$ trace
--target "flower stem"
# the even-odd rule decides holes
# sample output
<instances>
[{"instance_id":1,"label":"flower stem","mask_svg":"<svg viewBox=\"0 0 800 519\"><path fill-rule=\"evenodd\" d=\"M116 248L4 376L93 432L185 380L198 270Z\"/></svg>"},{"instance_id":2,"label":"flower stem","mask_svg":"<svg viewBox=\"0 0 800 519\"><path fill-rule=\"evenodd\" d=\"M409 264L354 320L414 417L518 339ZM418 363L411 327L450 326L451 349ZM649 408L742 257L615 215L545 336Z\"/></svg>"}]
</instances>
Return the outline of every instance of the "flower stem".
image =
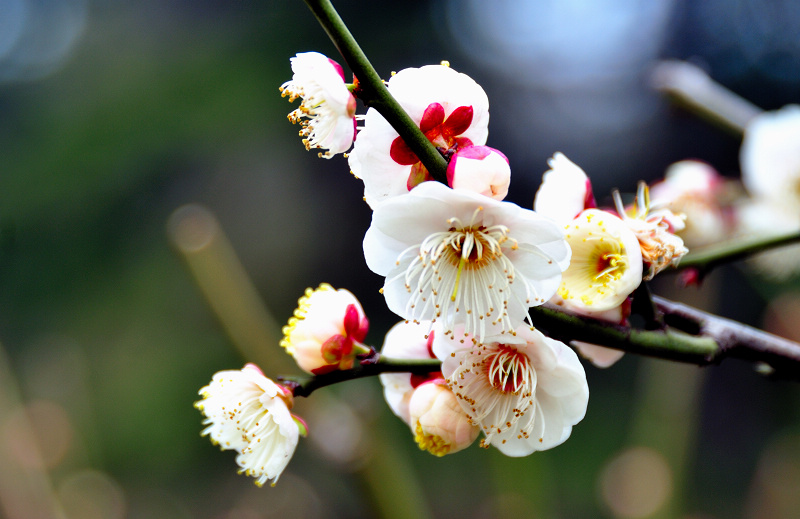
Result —
<instances>
[{"instance_id":1,"label":"flower stem","mask_svg":"<svg viewBox=\"0 0 800 519\"><path fill-rule=\"evenodd\" d=\"M358 80L360 89L358 96L366 106L374 108L388 121L428 170L435 180L447 184L446 170L447 161L424 135L419 128L391 94L384 83L329 0L304 0L328 35Z\"/></svg>"},{"instance_id":2,"label":"flower stem","mask_svg":"<svg viewBox=\"0 0 800 519\"><path fill-rule=\"evenodd\" d=\"M706 273L716 266L725 263L743 259L765 250L800 242L800 232L795 232L783 235L752 239L746 241L738 240L733 240L699 249L688 254L684 257L676 268L680 269L695 268L702 274Z\"/></svg>"},{"instance_id":3,"label":"flower stem","mask_svg":"<svg viewBox=\"0 0 800 519\"><path fill-rule=\"evenodd\" d=\"M279 376L278 381L292 390L294 396L307 397L317 389L344 381L387 373L404 372L423 375L441 370L441 362L437 359L398 359L381 356L377 354L377 360L360 364L348 370L339 370L320 375L300 377Z\"/></svg>"},{"instance_id":4,"label":"flower stem","mask_svg":"<svg viewBox=\"0 0 800 519\"><path fill-rule=\"evenodd\" d=\"M741 135L751 119L761 113L761 109L711 79L706 72L691 63L677 60L667 60L659 63L653 71L651 78L654 88L673 97L677 103L697 112L706 118L737 134Z\"/></svg>"}]
</instances>

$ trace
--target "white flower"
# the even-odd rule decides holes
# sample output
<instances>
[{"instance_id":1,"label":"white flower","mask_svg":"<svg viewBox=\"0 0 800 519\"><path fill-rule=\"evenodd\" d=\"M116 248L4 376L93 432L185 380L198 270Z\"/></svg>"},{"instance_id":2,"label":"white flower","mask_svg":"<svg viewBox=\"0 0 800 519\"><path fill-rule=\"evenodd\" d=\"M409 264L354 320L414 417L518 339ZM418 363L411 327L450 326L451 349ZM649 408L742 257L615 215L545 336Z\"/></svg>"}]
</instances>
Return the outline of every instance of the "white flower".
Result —
<instances>
[{"instance_id":1,"label":"white flower","mask_svg":"<svg viewBox=\"0 0 800 519\"><path fill-rule=\"evenodd\" d=\"M493 445L508 456L523 456L560 445L569 437L573 426L584 417L588 402L589 392L584 370L575 352L561 342L546 337L537 330L524 326L517 329L516 337L489 340L483 344L464 341L471 346L465 349L463 342L440 335L434 339L434 352L443 362L442 371L461 406L474 423L480 426L485 435L482 446Z\"/></svg>"},{"instance_id":2,"label":"white flower","mask_svg":"<svg viewBox=\"0 0 800 519\"><path fill-rule=\"evenodd\" d=\"M424 383L414 390L409 403L409 409L412 432L419 447L439 457L457 452L464 449L472 444L480 432L480 428L472 423L471 419L461 407L455 395L442 378L437 381Z\"/></svg>"},{"instance_id":3,"label":"white flower","mask_svg":"<svg viewBox=\"0 0 800 519\"><path fill-rule=\"evenodd\" d=\"M764 238L800 232L800 211L788 211L784 205L773 204L765 200L745 200L737 206L738 236L754 239L755 237ZM783 281L800 273L800 245L796 243L761 252L749 258L748 263L762 276L777 282Z\"/></svg>"},{"instance_id":4,"label":"white flower","mask_svg":"<svg viewBox=\"0 0 800 519\"><path fill-rule=\"evenodd\" d=\"M747 190L755 197L768 200L770 204L785 206L789 211L800 212L800 143L800 106L789 105L777 111L763 113L753 118L746 128L740 152L740 158L742 181Z\"/></svg>"},{"instance_id":5,"label":"white flower","mask_svg":"<svg viewBox=\"0 0 800 519\"><path fill-rule=\"evenodd\" d=\"M742 182L752 196L752 200L745 201L737 209L738 233L742 235L763 236L786 234L800 231L800 105L789 105L773 112L764 112L753 118L746 128L740 152ZM800 264L797 260L800 245L795 244L761 253L753 257L751 263L763 274L778 281L800 272Z\"/></svg>"},{"instance_id":6,"label":"white flower","mask_svg":"<svg viewBox=\"0 0 800 519\"><path fill-rule=\"evenodd\" d=\"M282 96L289 96L289 100L294 101L298 96L302 98L301 105L288 116L289 120L302 126L301 134L306 149L319 148L329 150L318 155L327 159L336 154L345 152L350 148L355 138L355 120L356 100L346 86L342 69L339 64L317 52L299 53L290 60L294 77L280 87Z\"/></svg>"},{"instance_id":7,"label":"white flower","mask_svg":"<svg viewBox=\"0 0 800 519\"><path fill-rule=\"evenodd\" d=\"M458 150L451 158L447 170L447 179L450 186L455 189L464 189L485 195L496 200L503 200L508 192L511 172L507 157L499 151L487 146L469 146Z\"/></svg>"},{"instance_id":8,"label":"white flower","mask_svg":"<svg viewBox=\"0 0 800 519\"><path fill-rule=\"evenodd\" d=\"M201 432L224 450L234 450L238 452L236 460L243 473L256 478L256 484L260 486L270 479L274 485L292 457L301 431L299 423L289 411L292 405L291 393L264 376L259 368L252 364L248 364L241 370L220 371L214 375L210 384L202 388L199 393L203 398L194 405L207 417L204 423L208 426Z\"/></svg>"},{"instance_id":9,"label":"white flower","mask_svg":"<svg viewBox=\"0 0 800 519\"><path fill-rule=\"evenodd\" d=\"M411 323L407 321L403 321L392 327L385 337L381 352L382 356L399 359L431 359L435 358L431 349L434 332L430 330L430 323ZM414 375L407 373L381 373L379 377L384 389L384 397L393 413L400 418L407 424L411 425L409 410L409 402L415 389L424 382L438 378L442 378L440 371L431 372L428 376Z\"/></svg>"},{"instance_id":10,"label":"white flower","mask_svg":"<svg viewBox=\"0 0 800 519\"><path fill-rule=\"evenodd\" d=\"M512 332L527 317L529 307L544 303L557 291L562 271L568 266L570 251L558 226L549 219L510 203L497 201L471 192L451 189L437 182L425 182L406 195L388 200L375 207L371 225L364 238L364 250L367 264L375 273L386 276L383 292L390 310L411 321L428 320L439 322L445 334L452 334L455 324L464 324L465 332L481 338L494 333Z\"/></svg>"},{"instance_id":11,"label":"white flower","mask_svg":"<svg viewBox=\"0 0 800 519\"><path fill-rule=\"evenodd\" d=\"M621 219L610 213L595 209L587 209L565 227L565 236L572 250L572 259L568 269L564 272L558 294L563 300L566 308L580 312L593 312L609 310L618 306L638 287L642 280L642 255L639 242L636 236Z\"/></svg>"},{"instance_id":12,"label":"white flower","mask_svg":"<svg viewBox=\"0 0 800 519\"><path fill-rule=\"evenodd\" d=\"M328 284L321 284L316 290L307 289L304 296L299 299L294 315L283 329L284 337L279 344L292 355L300 368L310 373L319 374L338 369L348 369L352 367L357 353L368 331L368 321L360 304L353 294L344 289L336 290ZM366 352L367 348L361 347L362 352Z\"/></svg>"},{"instance_id":13,"label":"white flower","mask_svg":"<svg viewBox=\"0 0 800 519\"><path fill-rule=\"evenodd\" d=\"M664 180L649 187L653 208L665 207L676 214L685 215L685 228L678 233L687 246L702 246L718 242L729 235L729 222L723 209L723 199L728 191L727 183L714 168L704 162L693 160L684 160L670 165L665 173Z\"/></svg>"},{"instance_id":14,"label":"white flower","mask_svg":"<svg viewBox=\"0 0 800 519\"><path fill-rule=\"evenodd\" d=\"M534 205L535 211L551 218L561 224L567 224L579 215L583 210L596 207L590 180L583 170L558 151L547 161L551 169L544 173L542 183L535 196Z\"/></svg>"},{"instance_id":15,"label":"white flower","mask_svg":"<svg viewBox=\"0 0 800 519\"><path fill-rule=\"evenodd\" d=\"M455 151L461 147L485 144L488 134L488 99L484 91L474 80L443 65L431 65L418 68L411 68L403 70L393 76L388 83L389 91L433 144L442 152ZM431 179L431 175L390 124L374 108L370 108L365 115L363 126L353 149L349 154L349 164L353 174L365 183L365 200L373 208L384 199L406 193L420 183Z\"/></svg>"},{"instance_id":16,"label":"white flower","mask_svg":"<svg viewBox=\"0 0 800 519\"><path fill-rule=\"evenodd\" d=\"M680 260L688 251L683 241L675 232L681 231L685 225L682 218L666 208L651 210L648 185L641 181L632 209L626 211L618 191L613 193L617 211L625 223L635 234L639 241L644 268L643 279L650 280L658 273L669 266L677 266Z\"/></svg>"}]
</instances>

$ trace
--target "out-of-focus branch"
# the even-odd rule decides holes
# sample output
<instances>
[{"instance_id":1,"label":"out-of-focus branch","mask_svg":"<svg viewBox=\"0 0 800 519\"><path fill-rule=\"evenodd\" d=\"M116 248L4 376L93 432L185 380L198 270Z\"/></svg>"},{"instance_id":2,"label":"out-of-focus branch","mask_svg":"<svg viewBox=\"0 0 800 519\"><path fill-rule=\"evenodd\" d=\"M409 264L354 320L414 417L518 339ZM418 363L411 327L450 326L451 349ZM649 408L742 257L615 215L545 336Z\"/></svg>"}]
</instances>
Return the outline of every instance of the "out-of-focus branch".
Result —
<instances>
[{"instance_id":1,"label":"out-of-focus branch","mask_svg":"<svg viewBox=\"0 0 800 519\"><path fill-rule=\"evenodd\" d=\"M654 88L670 96L677 103L720 125L733 132L741 135L752 118L761 113L761 109L712 80L707 73L695 65L688 62L676 60L667 60L658 63L652 72L651 81Z\"/></svg>"},{"instance_id":2,"label":"out-of-focus branch","mask_svg":"<svg viewBox=\"0 0 800 519\"><path fill-rule=\"evenodd\" d=\"M359 87L358 96L367 106L374 108L389 122L425 166L434 179L446 184L447 161L423 134L419 128L391 94L384 83L329 0L304 0L339 51L346 62L357 78Z\"/></svg>"},{"instance_id":3,"label":"out-of-focus branch","mask_svg":"<svg viewBox=\"0 0 800 519\"><path fill-rule=\"evenodd\" d=\"M17 426L20 435L28 440L23 462L7 444L9 435L0 438L0 514L9 519L66 519L66 515L55 493L32 428L25 412L19 389L4 348L0 344L0 430L8 432L13 414L20 413Z\"/></svg>"},{"instance_id":4,"label":"out-of-focus branch","mask_svg":"<svg viewBox=\"0 0 800 519\"><path fill-rule=\"evenodd\" d=\"M171 216L167 224L169 238L176 249L184 258L198 286L234 344L245 359L255 361L263 369L270 371L287 371L293 368L288 355L274 353L282 334L280 326L266 307L213 213L200 205L190 204L177 209Z\"/></svg>"},{"instance_id":5,"label":"out-of-focus branch","mask_svg":"<svg viewBox=\"0 0 800 519\"><path fill-rule=\"evenodd\" d=\"M733 240L693 250L683 258L676 269L696 268L703 275L716 266L726 263L743 259L766 250L800 242L800 233L794 232L792 233L778 236L762 237L750 239Z\"/></svg>"}]
</instances>

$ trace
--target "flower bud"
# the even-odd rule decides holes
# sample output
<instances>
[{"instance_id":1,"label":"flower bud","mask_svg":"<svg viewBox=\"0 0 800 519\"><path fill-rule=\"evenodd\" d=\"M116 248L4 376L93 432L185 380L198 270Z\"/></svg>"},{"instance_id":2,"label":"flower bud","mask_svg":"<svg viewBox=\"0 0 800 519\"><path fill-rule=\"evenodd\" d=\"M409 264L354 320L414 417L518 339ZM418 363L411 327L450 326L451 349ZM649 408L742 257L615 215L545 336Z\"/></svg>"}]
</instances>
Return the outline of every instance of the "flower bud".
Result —
<instances>
[{"instance_id":1,"label":"flower bud","mask_svg":"<svg viewBox=\"0 0 800 519\"><path fill-rule=\"evenodd\" d=\"M462 409L456 397L443 380L424 383L416 389L410 399L409 408L412 432L419 447L439 457L462 450L472 444L478 435L480 428L474 424Z\"/></svg>"},{"instance_id":2,"label":"flower bud","mask_svg":"<svg viewBox=\"0 0 800 519\"><path fill-rule=\"evenodd\" d=\"M283 330L284 336L280 343L294 358L300 368L310 373L319 374L339 369L348 369L352 367L356 354L365 349L362 344L368 329L368 321L358 300L347 290L336 290L328 284L322 284L315 290L307 289L305 295L298 300L299 305Z\"/></svg>"},{"instance_id":3,"label":"flower bud","mask_svg":"<svg viewBox=\"0 0 800 519\"><path fill-rule=\"evenodd\" d=\"M503 200L508 192L511 173L507 157L498 150L485 146L469 146L459 149L452 157L448 165L447 172L448 184L455 189L464 189L482 194L497 200Z\"/></svg>"}]
</instances>

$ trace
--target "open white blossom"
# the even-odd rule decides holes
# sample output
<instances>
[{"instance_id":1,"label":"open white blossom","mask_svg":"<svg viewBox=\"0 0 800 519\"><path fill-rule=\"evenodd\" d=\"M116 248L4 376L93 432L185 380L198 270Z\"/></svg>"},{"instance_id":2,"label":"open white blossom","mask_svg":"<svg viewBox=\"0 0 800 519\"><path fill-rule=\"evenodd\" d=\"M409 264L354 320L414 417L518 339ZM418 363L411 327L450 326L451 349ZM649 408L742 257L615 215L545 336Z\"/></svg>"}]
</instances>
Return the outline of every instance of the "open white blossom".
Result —
<instances>
[{"instance_id":1,"label":"open white blossom","mask_svg":"<svg viewBox=\"0 0 800 519\"><path fill-rule=\"evenodd\" d=\"M487 339L485 343L469 340L458 340L442 335L434 339L434 352L443 362L442 371L462 408L476 425L480 426L485 435L482 446L493 445L508 456L524 456L559 445L569 437L573 426L584 417L588 402L589 392L584 370L575 352L564 344L545 336L537 330L522 325L513 337Z\"/></svg>"},{"instance_id":2,"label":"open white blossom","mask_svg":"<svg viewBox=\"0 0 800 519\"><path fill-rule=\"evenodd\" d=\"M563 300L566 308L583 312L596 312L609 310L618 306L638 287L642 280L642 255L637 237L621 219L610 213L595 209L587 209L565 227L566 239L572 249L572 258L569 268L564 272L558 294Z\"/></svg>"},{"instance_id":3,"label":"open white blossom","mask_svg":"<svg viewBox=\"0 0 800 519\"><path fill-rule=\"evenodd\" d=\"M737 209L738 235L743 236L774 236L800 231L800 144L800 105L788 105L776 111L759 114L747 126L740 151L742 182L753 198L741 203ZM760 253L752 258L751 262L761 274L781 281L800 272L800 264L797 260L800 245L795 244Z\"/></svg>"},{"instance_id":4,"label":"open white blossom","mask_svg":"<svg viewBox=\"0 0 800 519\"><path fill-rule=\"evenodd\" d=\"M413 321L429 320L439 323L444 334L452 335L456 324L463 324L465 332L481 338L496 333L513 332L528 314L528 308L546 302L558 289L562 271L569 265L570 250L559 227L551 220L507 202L500 202L472 192L451 189L437 182L425 182L406 195L388 200L375 207L371 225L364 238L364 250L367 264L372 271L386 277L383 291L388 307L403 318Z\"/></svg>"},{"instance_id":5,"label":"open white blossom","mask_svg":"<svg viewBox=\"0 0 800 519\"><path fill-rule=\"evenodd\" d=\"M256 484L260 486L270 479L274 485L292 457L301 431L301 424L289 411L292 405L291 393L264 376L260 369L252 364L247 364L243 369L217 372L210 383L198 392L203 398L194 405L207 417L203 423L208 426L201 432L224 450L234 450L238 453L236 460L241 472L256 479Z\"/></svg>"},{"instance_id":6,"label":"open white blossom","mask_svg":"<svg viewBox=\"0 0 800 519\"><path fill-rule=\"evenodd\" d=\"M443 65L429 65L419 68L405 69L392 76L388 83L389 91L431 142L442 152L453 152L462 147L485 144L488 134L488 99L482 88L468 76ZM432 178L427 170L385 118L371 107L366 114L353 149L349 154L349 164L353 174L364 182L364 198L373 209L382 200L409 192L414 187Z\"/></svg>"},{"instance_id":7,"label":"open white blossom","mask_svg":"<svg viewBox=\"0 0 800 519\"><path fill-rule=\"evenodd\" d=\"M740 152L740 159L742 182L751 195L774 205L780 205L793 212L800 212L800 144L800 105L788 105L777 111L761 113L750 121L746 128Z\"/></svg>"},{"instance_id":8,"label":"open white blossom","mask_svg":"<svg viewBox=\"0 0 800 519\"><path fill-rule=\"evenodd\" d=\"M355 138L356 128L355 112L357 104L355 98L347 88L341 66L336 62L317 52L299 53L290 60L294 77L279 87L283 96L289 96L289 100L293 101L298 97L302 98L300 106L289 114L289 120L302 126L300 133L306 149L319 148L328 150L319 154L320 157L329 158L336 154L346 152L352 145Z\"/></svg>"}]
</instances>

